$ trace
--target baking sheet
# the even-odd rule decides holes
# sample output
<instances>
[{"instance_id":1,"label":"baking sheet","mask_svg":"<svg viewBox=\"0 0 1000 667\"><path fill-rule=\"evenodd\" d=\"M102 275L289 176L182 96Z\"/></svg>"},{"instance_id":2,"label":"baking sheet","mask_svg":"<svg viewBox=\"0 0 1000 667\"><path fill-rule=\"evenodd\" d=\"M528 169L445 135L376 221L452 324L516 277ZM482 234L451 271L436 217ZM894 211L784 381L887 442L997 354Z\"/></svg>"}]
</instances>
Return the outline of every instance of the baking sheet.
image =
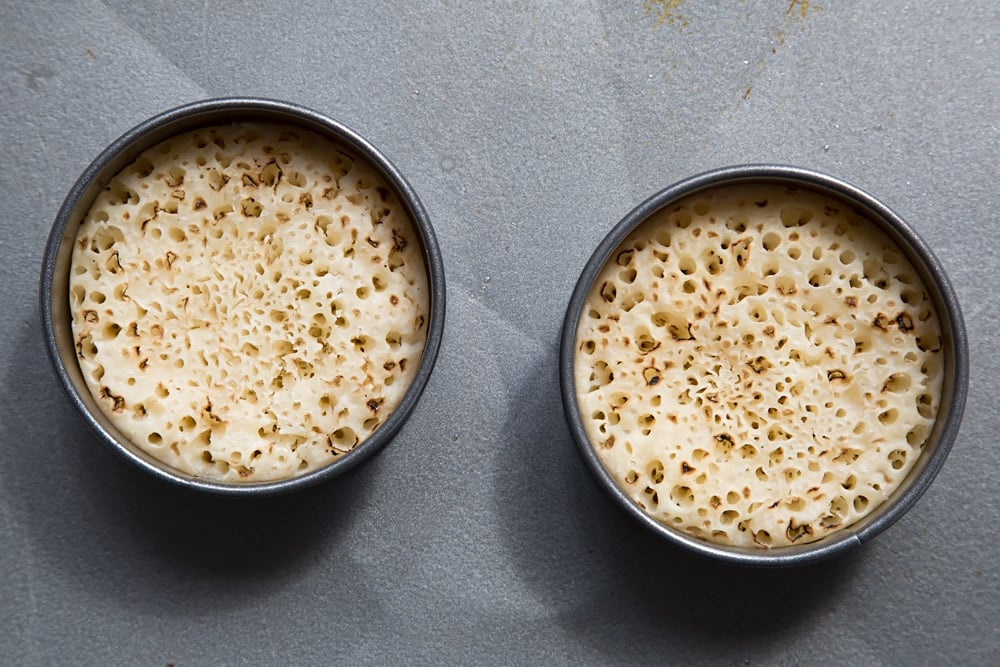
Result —
<instances>
[{"instance_id":1,"label":"baking sheet","mask_svg":"<svg viewBox=\"0 0 1000 667\"><path fill-rule=\"evenodd\" d=\"M1000 7L990 2L937 3L697 2L692 1L417 3L86 2L9 4L0 23L0 191L4 191L0 399L0 654L8 664L296 664L339 663L1000 664L1000 539L991 526L1000 509L997 487L1000 365L992 349L998 337L997 184L1000 180ZM646 534L606 500L577 457L561 412L555 361L561 319L575 279L599 239L631 208L663 186L710 168L749 162L787 163L824 171L867 189L902 215L933 249L951 277L965 310L973 358L970 396L960 437L936 483L900 523L849 557L802 569L762 572L721 566L684 554ZM182 102L225 95L266 96L310 106L349 125L379 147L404 173L426 205L441 243L448 279L446 334L435 373L414 415L388 449L346 476L302 494L255 503L197 497L154 483L113 458L70 410L44 359L36 298L39 264L49 225L72 182L104 146L135 123Z\"/></svg>"}]
</instances>

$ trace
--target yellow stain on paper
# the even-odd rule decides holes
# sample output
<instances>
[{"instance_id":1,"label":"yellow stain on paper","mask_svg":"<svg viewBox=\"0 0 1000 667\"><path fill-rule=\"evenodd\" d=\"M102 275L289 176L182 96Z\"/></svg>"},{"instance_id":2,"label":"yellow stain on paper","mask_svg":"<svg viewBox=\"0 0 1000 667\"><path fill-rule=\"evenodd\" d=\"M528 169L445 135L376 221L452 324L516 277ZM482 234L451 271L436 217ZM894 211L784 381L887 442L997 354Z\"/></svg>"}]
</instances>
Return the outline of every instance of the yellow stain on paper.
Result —
<instances>
[{"instance_id":1,"label":"yellow stain on paper","mask_svg":"<svg viewBox=\"0 0 1000 667\"><path fill-rule=\"evenodd\" d=\"M786 15L790 15L797 7L801 18L806 18L807 15L810 9L810 0L790 0L789 6L786 10Z\"/></svg>"},{"instance_id":2,"label":"yellow stain on paper","mask_svg":"<svg viewBox=\"0 0 1000 667\"><path fill-rule=\"evenodd\" d=\"M657 24L662 25L665 23L682 27L687 27L689 19L677 13L677 8L684 3L685 0L644 0L644 8L647 15L653 14L657 14Z\"/></svg>"}]
</instances>

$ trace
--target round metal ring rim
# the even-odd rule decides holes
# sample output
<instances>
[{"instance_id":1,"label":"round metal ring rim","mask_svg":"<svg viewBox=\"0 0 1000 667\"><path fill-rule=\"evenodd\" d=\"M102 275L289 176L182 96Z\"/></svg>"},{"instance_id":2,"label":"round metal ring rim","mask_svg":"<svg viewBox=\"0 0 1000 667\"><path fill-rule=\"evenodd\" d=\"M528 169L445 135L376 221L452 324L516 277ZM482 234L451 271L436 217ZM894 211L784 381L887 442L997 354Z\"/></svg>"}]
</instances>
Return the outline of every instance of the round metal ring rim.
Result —
<instances>
[{"instance_id":1,"label":"round metal ring rim","mask_svg":"<svg viewBox=\"0 0 1000 667\"><path fill-rule=\"evenodd\" d=\"M430 378L443 336L445 309L445 281L443 260L429 216L413 188L397 168L376 148L360 135L341 123L317 111L284 101L249 97L235 97L203 100L179 106L157 115L133 127L109 145L92 161L73 185L56 216L44 252L39 295L42 325L47 353L58 381L71 403L102 442L132 465L166 482L189 489L225 496L258 496L282 494L311 487L345 472L380 451L396 434L413 411ZM422 241L430 294L426 342L417 371L401 402L377 431L346 455L321 468L297 477L269 482L229 484L187 475L158 462L149 455L138 453L127 439L117 437L100 423L82 397L59 350L52 302L59 256L67 227L83 205L90 207L91 201L84 201L87 192L100 180L110 180L118 170L110 168L125 154L138 153L169 137L199 126L238 121L249 118L299 125L353 148L379 170L395 188L408 209Z\"/></svg>"},{"instance_id":2,"label":"round metal ring rim","mask_svg":"<svg viewBox=\"0 0 1000 667\"><path fill-rule=\"evenodd\" d=\"M907 512L932 483L944 462L957 436L966 399L969 371L967 336L957 297L940 263L923 241L899 216L880 201L863 190L847 182L813 170L785 165L753 164L719 168L682 180L656 193L627 214L600 242L582 270L569 302L562 330L559 358L559 372L563 406L574 442L586 466L613 501L639 522L669 542L703 556L736 565L764 567L791 567L824 560L852 549L885 530ZM629 233L655 212L681 198L711 188L742 182L788 183L822 191L859 206L894 240L918 259L935 284L927 287L940 293L945 313L939 313L943 330L951 336L954 364L944 381L952 383L951 400L939 407L939 413L948 408L937 442L922 469L905 490L877 512L874 518L812 543L764 550L725 546L699 539L658 522L635 504L610 476L594 450L587 436L576 399L574 364L576 331L590 287L614 251Z\"/></svg>"}]
</instances>

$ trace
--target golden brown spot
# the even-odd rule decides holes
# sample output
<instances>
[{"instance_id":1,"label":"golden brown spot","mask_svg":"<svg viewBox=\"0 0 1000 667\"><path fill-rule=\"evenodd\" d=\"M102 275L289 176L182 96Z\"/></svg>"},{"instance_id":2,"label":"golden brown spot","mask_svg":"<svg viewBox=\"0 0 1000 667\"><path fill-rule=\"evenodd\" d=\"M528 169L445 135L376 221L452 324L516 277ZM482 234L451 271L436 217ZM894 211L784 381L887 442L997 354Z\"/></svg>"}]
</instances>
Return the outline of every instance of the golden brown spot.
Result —
<instances>
[{"instance_id":1,"label":"golden brown spot","mask_svg":"<svg viewBox=\"0 0 1000 667\"><path fill-rule=\"evenodd\" d=\"M113 412L119 412L123 410L125 406L125 401L123 397L112 394L109 388L103 385L100 389L100 394L101 398L111 399L113 402Z\"/></svg>"},{"instance_id":2,"label":"golden brown spot","mask_svg":"<svg viewBox=\"0 0 1000 667\"><path fill-rule=\"evenodd\" d=\"M645 355L657 349L661 346L661 342L654 339L647 335L642 335L636 340L641 354ZM624 343L628 346L629 342L625 337Z\"/></svg>"},{"instance_id":3,"label":"golden brown spot","mask_svg":"<svg viewBox=\"0 0 1000 667\"><path fill-rule=\"evenodd\" d=\"M810 524L798 524L794 518L789 520L789 524L786 530L786 536L790 542L795 542L804 536L809 535L809 536L813 535L813 530Z\"/></svg>"},{"instance_id":4,"label":"golden brown spot","mask_svg":"<svg viewBox=\"0 0 1000 667\"><path fill-rule=\"evenodd\" d=\"M734 446L734 442L732 438L729 434L721 433L723 434L716 434L714 437L715 441L722 447L723 451L727 453ZM673 419L676 421L676 418Z\"/></svg>"},{"instance_id":5,"label":"golden brown spot","mask_svg":"<svg viewBox=\"0 0 1000 667\"><path fill-rule=\"evenodd\" d=\"M114 251L110 256L105 266L111 273L116 275L122 272L122 268L120 263L118 251Z\"/></svg>"},{"instance_id":6,"label":"golden brown spot","mask_svg":"<svg viewBox=\"0 0 1000 667\"><path fill-rule=\"evenodd\" d=\"M667 327L672 338L677 341L690 340L696 339L691 331L691 325L689 322L684 330L673 324Z\"/></svg>"}]
</instances>

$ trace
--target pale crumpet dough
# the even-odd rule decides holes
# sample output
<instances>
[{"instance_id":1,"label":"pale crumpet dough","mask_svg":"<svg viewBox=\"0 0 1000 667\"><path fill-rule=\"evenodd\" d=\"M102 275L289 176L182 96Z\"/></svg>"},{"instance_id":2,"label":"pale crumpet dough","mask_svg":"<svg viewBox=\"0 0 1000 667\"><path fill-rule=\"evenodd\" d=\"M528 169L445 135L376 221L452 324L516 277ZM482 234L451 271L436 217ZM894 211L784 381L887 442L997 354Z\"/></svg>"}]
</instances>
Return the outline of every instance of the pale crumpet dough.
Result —
<instances>
[{"instance_id":1,"label":"pale crumpet dough","mask_svg":"<svg viewBox=\"0 0 1000 667\"><path fill-rule=\"evenodd\" d=\"M749 184L719 187L690 196L652 215L617 248L592 286L579 323L575 356L577 400L588 436L607 471L640 508L659 521L700 538L726 545L770 547L811 542L852 524L873 511L898 487L919 457L938 410L942 379L942 339L939 322L924 285L904 254L869 221L846 204L811 190L777 185Z\"/></svg>"},{"instance_id":2,"label":"pale crumpet dough","mask_svg":"<svg viewBox=\"0 0 1000 667\"><path fill-rule=\"evenodd\" d=\"M353 449L373 433L396 407L416 374L425 342L429 302L427 277L418 234L393 190L367 161L341 145L298 127L260 124L234 124L190 131L149 149L116 176L98 196L79 229L72 259L70 302L79 363L91 391L114 426L144 451L181 472L225 482L261 482L290 478L322 467Z\"/></svg>"}]
</instances>

